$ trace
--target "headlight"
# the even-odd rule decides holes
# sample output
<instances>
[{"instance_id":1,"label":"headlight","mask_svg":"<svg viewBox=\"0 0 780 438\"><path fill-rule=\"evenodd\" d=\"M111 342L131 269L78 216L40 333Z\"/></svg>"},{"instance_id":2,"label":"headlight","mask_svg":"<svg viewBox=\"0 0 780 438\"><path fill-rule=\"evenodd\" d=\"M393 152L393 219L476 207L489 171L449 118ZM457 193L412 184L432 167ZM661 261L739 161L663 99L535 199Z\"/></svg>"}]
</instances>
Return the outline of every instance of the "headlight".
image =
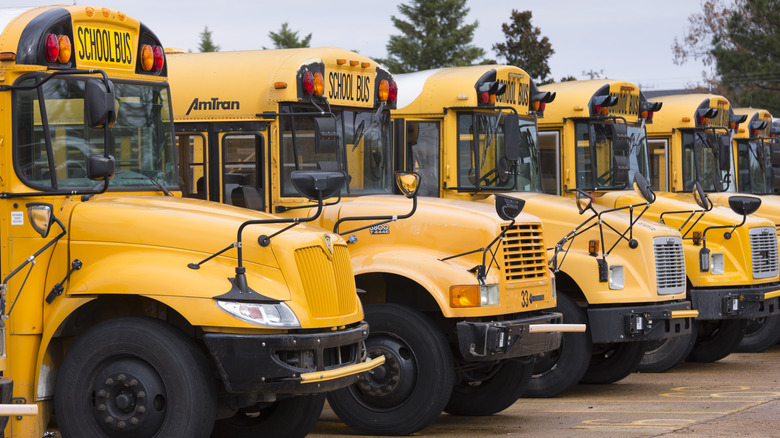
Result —
<instances>
[{"instance_id":1,"label":"headlight","mask_svg":"<svg viewBox=\"0 0 780 438\"><path fill-rule=\"evenodd\" d=\"M725 258L723 253L717 252L712 252L710 256L710 273L714 275L719 275L724 274L725 270Z\"/></svg>"},{"instance_id":2,"label":"headlight","mask_svg":"<svg viewBox=\"0 0 780 438\"><path fill-rule=\"evenodd\" d=\"M498 284L481 285L477 284L475 285L456 285L450 287L450 306L453 308L476 307L495 306L500 304L500 292Z\"/></svg>"},{"instance_id":3,"label":"headlight","mask_svg":"<svg viewBox=\"0 0 780 438\"><path fill-rule=\"evenodd\" d=\"M608 284L610 289L624 289L624 269L623 265L610 265L609 268Z\"/></svg>"},{"instance_id":4,"label":"headlight","mask_svg":"<svg viewBox=\"0 0 780 438\"><path fill-rule=\"evenodd\" d=\"M264 327L275 328L300 328L300 324L296 316L290 308L284 303L269 304L261 303L253 303L217 300L217 305L223 310L235 317L241 320Z\"/></svg>"}]
</instances>

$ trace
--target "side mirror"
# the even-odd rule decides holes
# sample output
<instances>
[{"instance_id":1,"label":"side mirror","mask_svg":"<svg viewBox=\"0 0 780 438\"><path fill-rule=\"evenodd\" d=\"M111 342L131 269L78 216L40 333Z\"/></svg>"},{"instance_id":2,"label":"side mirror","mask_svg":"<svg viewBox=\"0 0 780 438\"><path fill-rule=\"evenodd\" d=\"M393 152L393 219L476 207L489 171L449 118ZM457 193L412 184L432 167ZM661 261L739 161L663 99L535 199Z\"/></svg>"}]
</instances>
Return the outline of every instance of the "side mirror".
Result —
<instances>
[{"instance_id":1,"label":"side mirror","mask_svg":"<svg viewBox=\"0 0 780 438\"><path fill-rule=\"evenodd\" d=\"M642 174L637 171L634 175L633 187L636 192L649 203L653 203L656 199L656 196L650 185Z\"/></svg>"},{"instance_id":2,"label":"side mirror","mask_svg":"<svg viewBox=\"0 0 780 438\"><path fill-rule=\"evenodd\" d=\"M414 172L396 172L395 175L396 179L396 183L398 187L406 198L413 198L417 193L419 189L420 183L420 175Z\"/></svg>"},{"instance_id":3,"label":"side mirror","mask_svg":"<svg viewBox=\"0 0 780 438\"><path fill-rule=\"evenodd\" d=\"M734 212L740 215L744 216L749 215L757 211L761 204L761 199L757 197L747 196L741 196L738 195L729 197L729 205Z\"/></svg>"},{"instance_id":4,"label":"side mirror","mask_svg":"<svg viewBox=\"0 0 780 438\"><path fill-rule=\"evenodd\" d=\"M624 123L616 123L612 126L614 127L613 144L613 148L617 155L628 155L629 148L629 144L627 130L627 125ZM617 152L624 152L620 154Z\"/></svg>"},{"instance_id":5,"label":"side mirror","mask_svg":"<svg viewBox=\"0 0 780 438\"><path fill-rule=\"evenodd\" d=\"M505 131L504 136L505 154L505 158L511 162L515 162L519 160L520 156L520 138L519 117L514 113L510 113L505 116L504 123L504 127Z\"/></svg>"},{"instance_id":6,"label":"side mirror","mask_svg":"<svg viewBox=\"0 0 780 438\"><path fill-rule=\"evenodd\" d=\"M42 238L46 238L54 222L53 209L53 205L46 203L28 203L26 205L30 222L35 231L39 233Z\"/></svg>"},{"instance_id":7,"label":"side mirror","mask_svg":"<svg viewBox=\"0 0 780 438\"><path fill-rule=\"evenodd\" d=\"M304 196L311 200L315 200L326 199L334 196L343 188L346 178L345 172L335 171L306 171L298 170L291 172L291 181L296 190Z\"/></svg>"},{"instance_id":8,"label":"side mirror","mask_svg":"<svg viewBox=\"0 0 780 438\"><path fill-rule=\"evenodd\" d=\"M731 140L729 136L718 136L718 140L719 164L721 171L727 171L730 169L731 145Z\"/></svg>"},{"instance_id":9,"label":"side mirror","mask_svg":"<svg viewBox=\"0 0 780 438\"><path fill-rule=\"evenodd\" d=\"M629 171L630 169L629 159L627 156L615 155L613 158L613 170L612 185L623 185L625 186L628 182Z\"/></svg>"},{"instance_id":10,"label":"side mirror","mask_svg":"<svg viewBox=\"0 0 780 438\"><path fill-rule=\"evenodd\" d=\"M106 126L110 127L114 125L117 115L115 103L114 86L110 80L106 82L102 79L92 78L86 81L85 90L85 107L87 122L91 128L103 128Z\"/></svg>"},{"instance_id":11,"label":"side mirror","mask_svg":"<svg viewBox=\"0 0 780 438\"><path fill-rule=\"evenodd\" d=\"M712 210L713 205L707 196L703 189L702 185L698 181L694 181L693 196L696 202L700 207L706 211Z\"/></svg>"},{"instance_id":12,"label":"side mirror","mask_svg":"<svg viewBox=\"0 0 780 438\"><path fill-rule=\"evenodd\" d=\"M498 216L503 220L508 221L512 221L519 215L523 208L525 203L525 199L511 197L506 195L496 194L495 197L495 206Z\"/></svg>"},{"instance_id":13,"label":"side mirror","mask_svg":"<svg viewBox=\"0 0 780 438\"><path fill-rule=\"evenodd\" d=\"M87 164L87 177L91 180L103 180L106 178L113 178L115 171L115 161L113 156L106 156L103 154L92 154L88 157Z\"/></svg>"},{"instance_id":14,"label":"side mirror","mask_svg":"<svg viewBox=\"0 0 780 438\"><path fill-rule=\"evenodd\" d=\"M583 213L592 207L592 203L593 199L590 194L581 189L576 189L576 202L580 215L585 214Z\"/></svg>"},{"instance_id":15,"label":"side mirror","mask_svg":"<svg viewBox=\"0 0 780 438\"><path fill-rule=\"evenodd\" d=\"M336 119L333 117L320 117L314 119L315 141L315 153L325 153L329 154L338 152L339 140L338 132L336 128Z\"/></svg>"}]
</instances>

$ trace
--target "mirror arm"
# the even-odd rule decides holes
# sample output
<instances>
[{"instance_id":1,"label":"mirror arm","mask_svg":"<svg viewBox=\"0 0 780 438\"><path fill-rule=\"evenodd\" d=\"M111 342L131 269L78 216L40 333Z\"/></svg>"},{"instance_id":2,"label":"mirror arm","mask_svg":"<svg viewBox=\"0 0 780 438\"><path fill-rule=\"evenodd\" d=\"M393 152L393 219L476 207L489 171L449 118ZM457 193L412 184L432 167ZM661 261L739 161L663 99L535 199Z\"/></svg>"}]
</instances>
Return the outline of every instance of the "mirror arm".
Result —
<instances>
[{"instance_id":1,"label":"mirror arm","mask_svg":"<svg viewBox=\"0 0 780 438\"><path fill-rule=\"evenodd\" d=\"M417 206L417 196L412 197L413 203L412 209L409 213L400 216L396 215L390 216L365 216L345 217L338 220L334 225L333 232L340 235L345 235L366 229L375 226L411 217L415 213ZM356 221L359 220L364 220L383 221L381 222L368 225L344 232L339 232L339 227L342 222L351 221Z\"/></svg>"},{"instance_id":2,"label":"mirror arm","mask_svg":"<svg viewBox=\"0 0 780 438\"><path fill-rule=\"evenodd\" d=\"M56 236L23 262L21 264L5 277L0 287L0 317L7 318L10 314L10 309L7 316L5 313L6 303L5 293L7 289L7 284L9 280L30 263L35 264L35 259L41 254L57 242L67 234L67 231L64 225L57 217L53 216L53 220L59 225L62 231ZM22 285L11 307L12 311L13 306L20 295L27 279Z\"/></svg>"},{"instance_id":3,"label":"mirror arm","mask_svg":"<svg viewBox=\"0 0 780 438\"><path fill-rule=\"evenodd\" d=\"M490 251L493 245L497 242L513 227L515 223L515 219L512 219L509 225L505 227L501 231L482 251L482 264L478 266L477 273L477 277L479 284L483 285L486 284L485 281L490 268L495 260L495 253L492 253L493 256L490 265L486 266L486 258L488 251Z\"/></svg>"},{"instance_id":4,"label":"mirror arm","mask_svg":"<svg viewBox=\"0 0 780 438\"><path fill-rule=\"evenodd\" d=\"M725 225L711 226L706 228L702 233L702 247L706 249L706 234L708 230L714 229L718 229L731 228L731 233L737 228L745 224L747 215L743 215L742 221L738 224L734 225Z\"/></svg>"}]
</instances>

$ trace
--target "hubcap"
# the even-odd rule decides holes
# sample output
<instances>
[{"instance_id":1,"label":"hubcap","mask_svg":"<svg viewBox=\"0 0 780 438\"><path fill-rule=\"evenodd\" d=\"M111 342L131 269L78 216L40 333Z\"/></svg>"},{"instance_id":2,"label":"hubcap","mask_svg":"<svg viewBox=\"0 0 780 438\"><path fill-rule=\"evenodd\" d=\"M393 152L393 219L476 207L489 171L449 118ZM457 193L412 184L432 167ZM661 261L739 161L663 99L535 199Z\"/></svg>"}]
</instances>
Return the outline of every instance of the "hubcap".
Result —
<instances>
[{"instance_id":1,"label":"hubcap","mask_svg":"<svg viewBox=\"0 0 780 438\"><path fill-rule=\"evenodd\" d=\"M386 360L384 364L364 374L364 376L356 385L358 396L364 403L377 408L391 408L399 405L405 401L413 392L417 376L417 367L414 356L410 348L400 339L387 335L380 335L369 336L366 342L369 357L374 358L384 354Z\"/></svg>"},{"instance_id":2,"label":"hubcap","mask_svg":"<svg viewBox=\"0 0 780 438\"><path fill-rule=\"evenodd\" d=\"M151 437L160 427L165 419L167 396L162 379L153 367L142 360L131 358L121 358L107 363L98 369L90 389L92 414L100 428L110 437Z\"/></svg>"}]
</instances>

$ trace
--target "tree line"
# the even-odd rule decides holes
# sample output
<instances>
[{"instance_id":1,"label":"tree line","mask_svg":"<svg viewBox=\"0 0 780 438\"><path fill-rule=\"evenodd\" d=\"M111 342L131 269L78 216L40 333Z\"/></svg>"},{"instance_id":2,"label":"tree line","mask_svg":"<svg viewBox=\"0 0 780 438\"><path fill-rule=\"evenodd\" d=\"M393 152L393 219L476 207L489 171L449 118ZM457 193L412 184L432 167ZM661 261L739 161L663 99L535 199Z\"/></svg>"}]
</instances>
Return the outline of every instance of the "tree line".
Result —
<instances>
[{"instance_id":1,"label":"tree line","mask_svg":"<svg viewBox=\"0 0 780 438\"><path fill-rule=\"evenodd\" d=\"M780 62L780 0L701 0L701 12L690 15L685 35L675 40L671 48L672 59L679 66L693 58L715 68L712 73L703 72L702 82L688 86L691 91L709 92L726 96L735 107L748 106L765 109L780 117ZM398 6L399 15L390 17L399 34L390 36L386 48L388 56L384 58L372 57L396 74L441 67L504 63L521 67L539 84L554 82L547 60L555 53L551 43L532 22L532 12L512 10L508 22L501 24L505 40L491 45L497 59L489 58L485 50L471 44L478 22L464 23L469 10L465 0L412 0ZM312 33L302 37L285 22L277 32L268 32L275 49L309 47ZM220 46L214 44L207 26L200 35L199 52L220 51ZM604 72L589 70L581 73L592 78L604 77ZM557 81L574 80L572 75L558 77Z\"/></svg>"}]
</instances>

